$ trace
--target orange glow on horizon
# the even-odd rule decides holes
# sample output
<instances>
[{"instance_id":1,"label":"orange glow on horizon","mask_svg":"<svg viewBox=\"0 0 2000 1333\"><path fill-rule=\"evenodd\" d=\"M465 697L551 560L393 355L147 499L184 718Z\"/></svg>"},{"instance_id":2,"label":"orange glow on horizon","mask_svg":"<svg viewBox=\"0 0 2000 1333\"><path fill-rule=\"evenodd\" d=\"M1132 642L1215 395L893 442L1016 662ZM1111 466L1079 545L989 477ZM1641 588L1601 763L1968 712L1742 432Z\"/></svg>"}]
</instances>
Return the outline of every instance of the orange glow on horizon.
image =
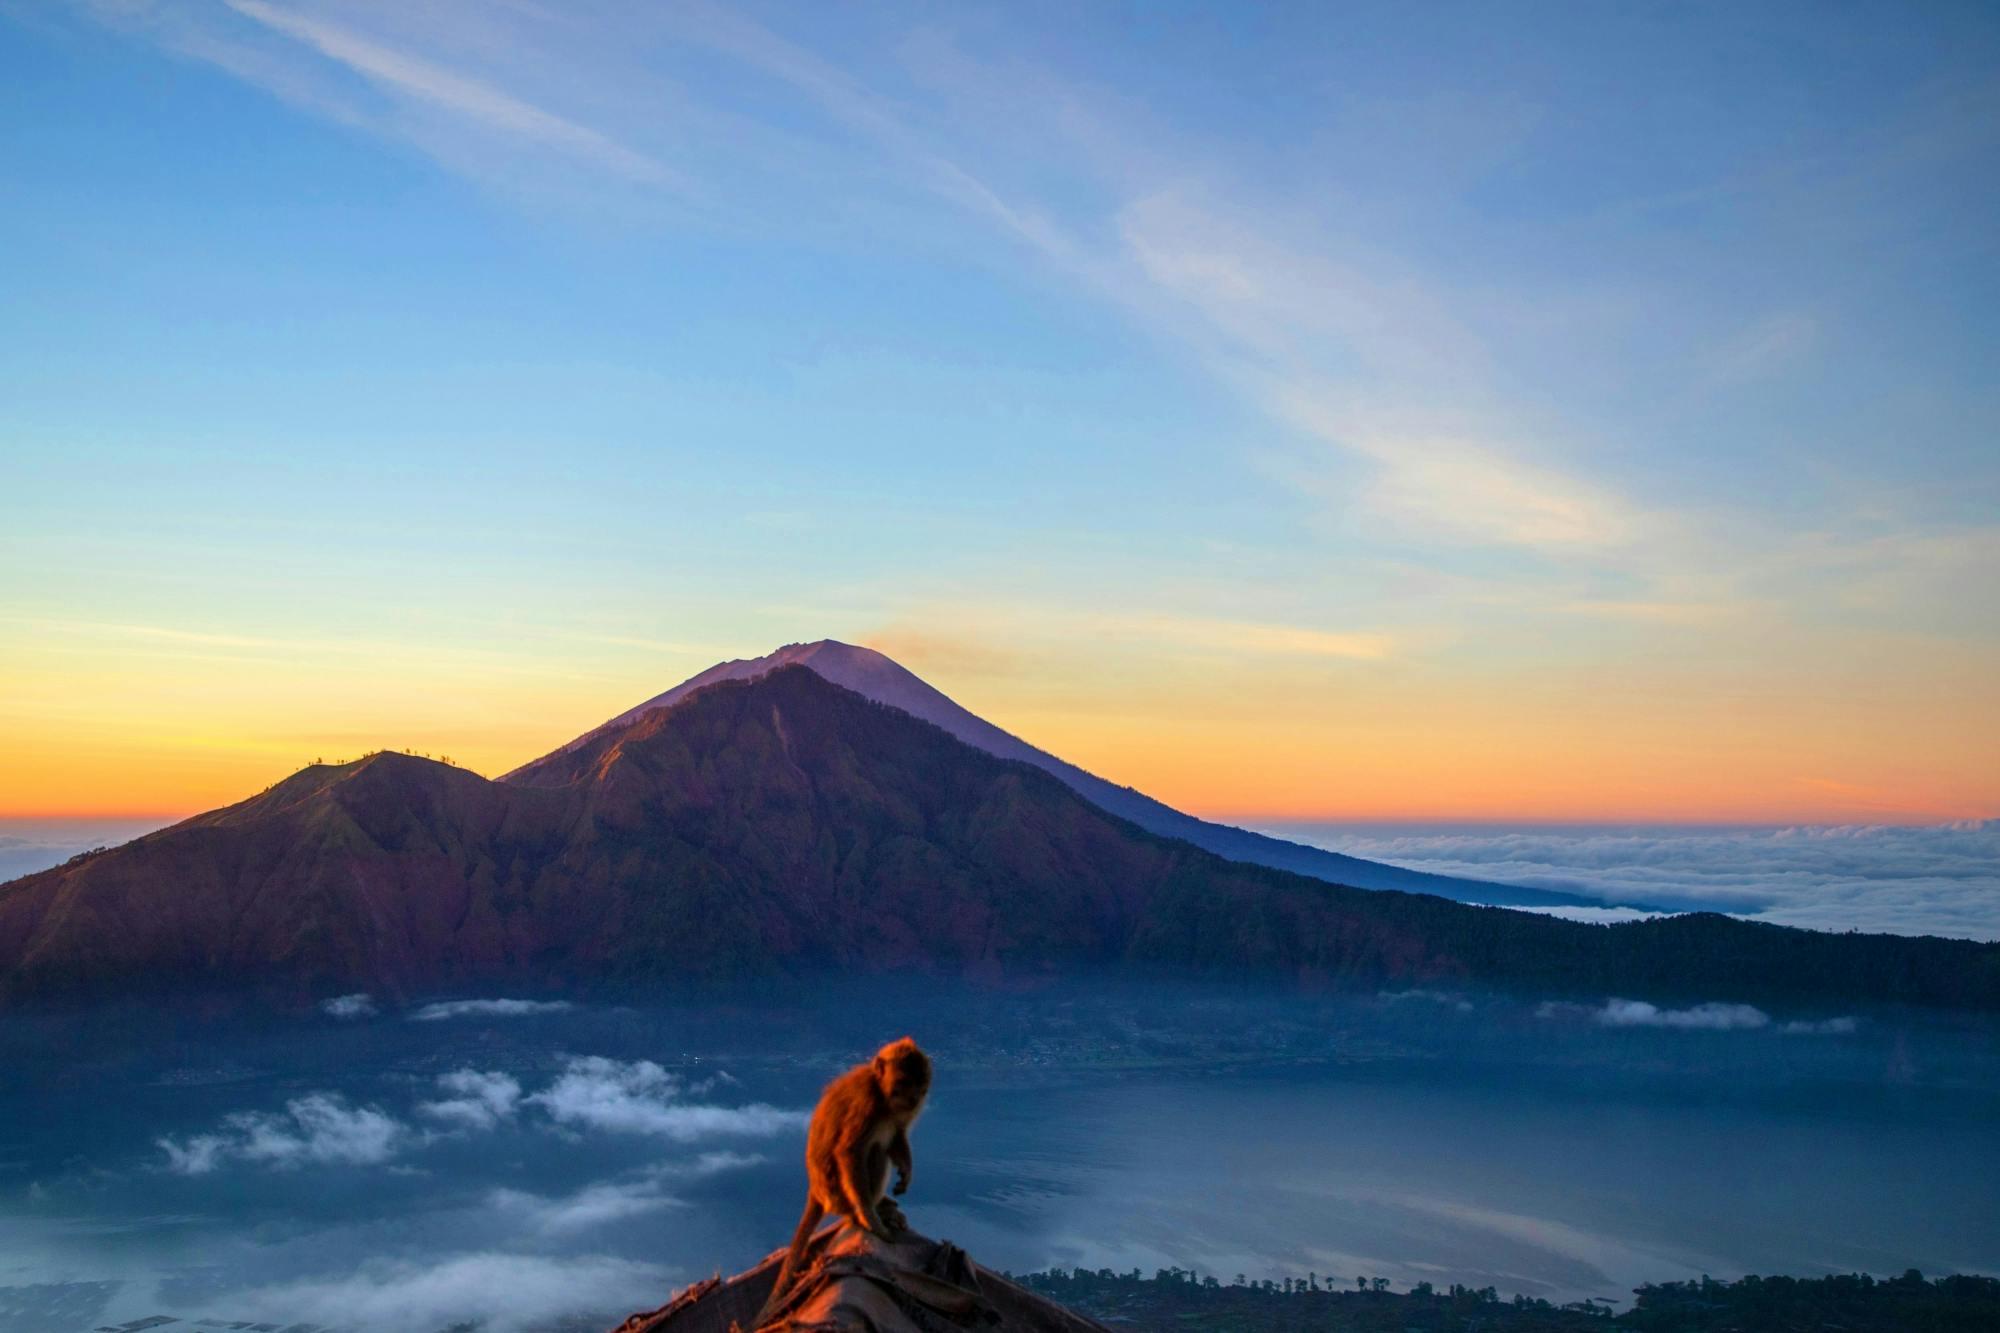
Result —
<instances>
[{"instance_id":1,"label":"orange glow on horizon","mask_svg":"<svg viewBox=\"0 0 2000 1333\"><path fill-rule=\"evenodd\" d=\"M2000 815L2000 726L1993 674L1979 653L1844 641L1839 655L1812 641L1760 662L1755 640L1727 659L1508 663L1504 653L1457 660L1445 652L1384 659L1207 651L1173 655L1112 643L1012 636L1009 654L979 653L956 641L896 643L898 659L973 712L1069 762L1198 816L1234 823L1381 821L1727 823L1930 823ZM0 815L13 818L174 819L243 801L311 762L410 747L491 778L529 761L712 663L711 651L620 650L578 660L553 649L541 658L415 648L381 661L301 656L276 668L68 653L0 671Z\"/></svg>"}]
</instances>

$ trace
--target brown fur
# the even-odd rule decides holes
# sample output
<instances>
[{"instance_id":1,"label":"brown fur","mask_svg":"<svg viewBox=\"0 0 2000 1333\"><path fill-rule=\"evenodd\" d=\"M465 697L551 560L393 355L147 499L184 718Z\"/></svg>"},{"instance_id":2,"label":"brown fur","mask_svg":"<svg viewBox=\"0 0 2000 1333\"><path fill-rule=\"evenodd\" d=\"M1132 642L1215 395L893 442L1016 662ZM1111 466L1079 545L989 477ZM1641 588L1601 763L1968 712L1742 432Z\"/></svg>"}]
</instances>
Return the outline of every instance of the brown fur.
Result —
<instances>
[{"instance_id":1,"label":"brown fur","mask_svg":"<svg viewBox=\"0 0 2000 1333\"><path fill-rule=\"evenodd\" d=\"M893 1194L904 1194L914 1173L908 1130L923 1108L931 1080L930 1060L911 1038L905 1037L883 1047L872 1060L840 1075L823 1091L810 1123L806 1153L808 1199L792 1243L756 1324L761 1326L783 1298L813 1233L825 1215L835 1214L879 1237L892 1238L895 1229L884 1220L881 1207L891 1165L898 1172ZM900 1224L900 1211L888 1209Z\"/></svg>"}]
</instances>

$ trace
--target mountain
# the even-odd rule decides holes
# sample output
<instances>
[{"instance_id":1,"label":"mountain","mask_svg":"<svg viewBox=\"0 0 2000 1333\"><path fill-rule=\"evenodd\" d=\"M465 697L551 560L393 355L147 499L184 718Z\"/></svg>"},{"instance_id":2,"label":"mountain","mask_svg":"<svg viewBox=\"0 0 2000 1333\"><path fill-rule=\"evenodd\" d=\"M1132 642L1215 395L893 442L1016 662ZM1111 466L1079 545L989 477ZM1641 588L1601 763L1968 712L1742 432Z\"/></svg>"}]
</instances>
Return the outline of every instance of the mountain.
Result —
<instances>
[{"instance_id":1,"label":"mountain","mask_svg":"<svg viewBox=\"0 0 2000 1333\"><path fill-rule=\"evenodd\" d=\"M247 801L0 887L0 997L23 998L245 989L298 999L362 989L397 998L447 989L716 992L826 973L912 972L998 980L1069 974L1107 965L1235 978L1261 976L1336 986L1483 984L1589 996L2000 1007L2000 944L1806 932L1705 914L1602 926L1391 891L1358 890L1224 858L1109 815L1036 766L996 758L901 710L880 705L796 665L699 689L497 782L432 761L385 752L345 765L313 765Z\"/></svg>"},{"instance_id":2,"label":"mountain","mask_svg":"<svg viewBox=\"0 0 2000 1333\"><path fill-rule=\"evenodd\" d=\"M787 645L764 657L723 662L642 703L544 757L503 776L501 780L531 782L544 765L651 712L670 707L697 690L721 681L754 679L785 666L800 665L849 690L932 723L967 744L1000 758L1026 763L1047 772L1098 807L1162 836L1181 839L1233 860L1282 869L1347 886L1434 894L1460 901L1513 906L1629 906L1657 910L1698 910L1702 904L1617 902L1552 890L1450 877L1383 864L1203 820L1174 809L1129 787L1119 786L1041 750L970 712L886 655L829 639L813 643Z\"/></svg>"}]
</instances>

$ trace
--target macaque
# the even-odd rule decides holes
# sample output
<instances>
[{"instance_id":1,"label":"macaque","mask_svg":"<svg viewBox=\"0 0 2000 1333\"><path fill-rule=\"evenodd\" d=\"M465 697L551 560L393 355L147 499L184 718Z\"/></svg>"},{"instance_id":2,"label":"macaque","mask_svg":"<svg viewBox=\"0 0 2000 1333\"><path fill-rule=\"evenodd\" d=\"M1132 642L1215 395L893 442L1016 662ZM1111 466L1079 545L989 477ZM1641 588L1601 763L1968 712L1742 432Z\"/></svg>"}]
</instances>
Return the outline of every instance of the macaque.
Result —
<instances>
[{"instance_id":1,"label":"macaque","mask_svg":"<svg viewBox=\"0 0 2000 1333\"><path fill-rule=\"evenodd\" d=\"M931 1061L909 1036L884 1045L871 1061L844 1072L826 1087L811 1118L806 1153L808 1200L791 1245L756 1325L761 1325L783 1298L816 1228L829 1212L878 1237L891 1240L902 1223L899 1208L882 1208L891 1165L898 1175L892 1192L899 1196L906 1192L914 1171L908 1130L923 1109L931 1078Z\"/></svg>"}]
</instances>

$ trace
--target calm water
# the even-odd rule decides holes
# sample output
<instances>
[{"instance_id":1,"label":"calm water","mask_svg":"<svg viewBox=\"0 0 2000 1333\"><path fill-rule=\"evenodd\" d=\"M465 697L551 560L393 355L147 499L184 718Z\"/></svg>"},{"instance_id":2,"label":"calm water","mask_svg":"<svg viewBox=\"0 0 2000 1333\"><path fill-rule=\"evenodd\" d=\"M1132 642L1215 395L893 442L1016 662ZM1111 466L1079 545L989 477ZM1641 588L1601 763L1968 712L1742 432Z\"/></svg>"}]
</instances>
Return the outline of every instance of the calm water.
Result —
<instances>
[{"instance_id":1,"label":"calm water","mask_svg":"<svg viewBox=\"0 0 2000 1333\"><path fill-rule=\"evenodd\" d=\"M801 1199L801 1114L834 1064L910 1026L934 1046L941 1082L918 1136L911 1220L998 1268L1185 1266L1230 1278L1292 1273L1469 1283L1556 1297L1626 1297L1634 1283L1701 1273L2000 1270L2000 1218L1989 1192L2000 1171L1990 1031L1900 1016L1704 1029L1606 1026L1591 1012L1459 996L1412 995L1336 1003L1148 993L798 1003L770 1010L462 1012L420 1019L417 1010L197 1023L128 1016L11 1022L2 1035L9 1066L0 1107L0 1326L26 1333L72 1333L144 1315L323 1323L427 1333L468 1317L516 1330L658 1304L678 1282L746 1266L787 1237Z\"/></svg>"}]
</instances>

